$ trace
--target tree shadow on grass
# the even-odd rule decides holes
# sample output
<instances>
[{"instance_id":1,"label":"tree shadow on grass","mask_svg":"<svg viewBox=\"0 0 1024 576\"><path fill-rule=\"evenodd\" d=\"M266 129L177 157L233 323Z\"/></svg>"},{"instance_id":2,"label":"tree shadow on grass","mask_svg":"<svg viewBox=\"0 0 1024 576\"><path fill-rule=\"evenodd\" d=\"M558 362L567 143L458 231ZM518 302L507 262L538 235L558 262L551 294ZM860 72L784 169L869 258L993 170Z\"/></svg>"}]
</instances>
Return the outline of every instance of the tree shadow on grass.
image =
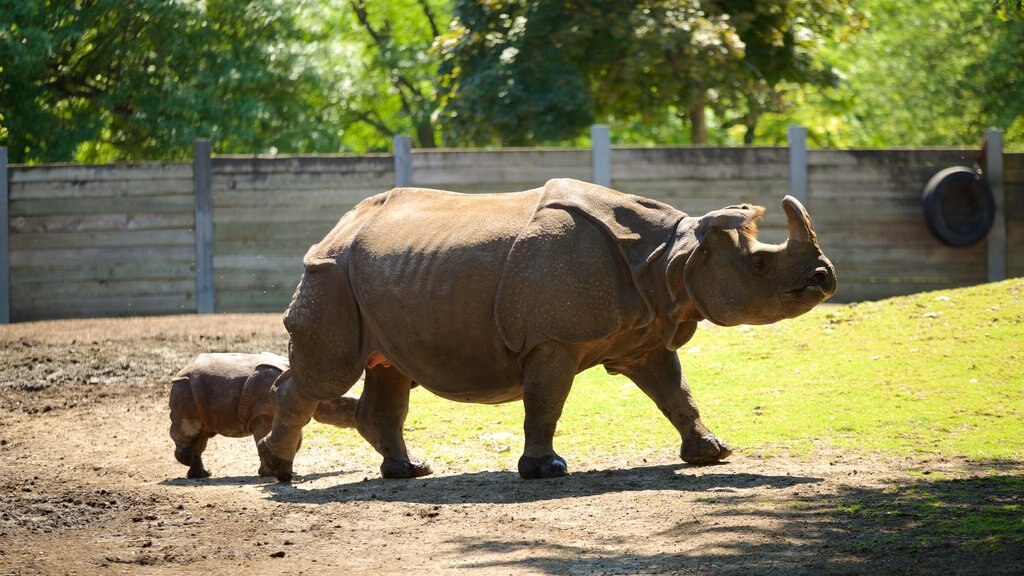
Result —
<instances>
[{"instance_id":1,"label":"tree shadow on grass","mask_svg":"<svg viewBox=\"0 0 1024 576\"><path fill-rule=\"evenodd\" d=\"M931 481L923 479L897 481L883 487L842 486L837 493L791 494L784 498L718 493L702 502L711 504L704 521L686 520L659 534L637 535L677 544L660 553L608 553L630 548L630 542L616 540L589 542L585 545L555 545L513 533L454 541L469 561L459 567L470 569L516 568L539 574L591 573L600 574L670 574L687 573L736 574L1024 574L1024 475L998 475L974 478ZM687 542L713 542L708 546L686 546Z\"/></svg>"},{"instance_id":2,"label":"tree shadow on grass","mask_svg":"<svg viewBox=\"0 0 1024 576\"><path fill-rule=\"evenodd\" d=\"M733 489L763 487L783 488L801 484L822 482L821 478L794 476L775 476L745 473L687 474L688 464L673 464L640 467L620 470L581 471L556 479L524 481L514 472L479 472L405 480L369 479L360 482L323 488L304 488L301 483L313 476L303 476L297 484L271 484L264 487L275 501L298 503L344 502L373 500L440 505L455 504L514 504L591 496L608 493L656 490L699 492L716 489Z\"/></svg>"}]
</instances>

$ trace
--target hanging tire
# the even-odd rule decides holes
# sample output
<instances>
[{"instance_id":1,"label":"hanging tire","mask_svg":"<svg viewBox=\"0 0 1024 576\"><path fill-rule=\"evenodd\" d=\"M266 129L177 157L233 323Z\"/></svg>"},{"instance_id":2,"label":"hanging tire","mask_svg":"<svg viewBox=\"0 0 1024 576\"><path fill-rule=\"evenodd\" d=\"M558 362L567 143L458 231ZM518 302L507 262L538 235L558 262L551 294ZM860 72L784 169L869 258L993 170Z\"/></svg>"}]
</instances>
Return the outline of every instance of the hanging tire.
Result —
<instances>
[{"instance_id":1,"label":"hanging tire","mask_svg":"<svg viewBox=\"0 0 1024 576\"><path fill-rule=\"evenodd\" d=\"M959 166L944 169L933 176L925 186L922 196L922 203L925 221L934 236L945 244L956 247L970 246L985 238L993 225L995 214L995 199L987 183L975 169Z\"/></svg>"}]
</instances>

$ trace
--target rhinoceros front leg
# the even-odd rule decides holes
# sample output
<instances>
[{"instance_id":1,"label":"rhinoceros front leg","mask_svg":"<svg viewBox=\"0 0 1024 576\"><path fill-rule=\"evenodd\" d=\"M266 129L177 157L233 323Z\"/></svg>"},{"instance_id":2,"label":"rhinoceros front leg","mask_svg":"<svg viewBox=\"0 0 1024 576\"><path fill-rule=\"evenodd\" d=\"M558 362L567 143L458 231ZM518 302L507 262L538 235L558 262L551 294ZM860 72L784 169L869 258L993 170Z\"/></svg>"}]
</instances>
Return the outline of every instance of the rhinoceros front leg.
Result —
<instances>
[{"instance_id":1,"label":"rhinoceros front leg","mask_svg":"<svg viewBox=\"0 0 1024 576\"><path fill-rule=\"evenodd\" d=\"M294 458L301 444L303 426L308 423L319 404L318 399L308 397L293 377L277 380L272 389L277 405L277 411L273 419L269 434L257 441L257 448L261 463L259 470L261 476L273 476L281 482L290 482L293 475L292 467Z\"/></svg>"},{"instance_id":2,"label":"rhinoceros front leg","mask_svg":"<svg viewBox=\"0 0 1024 576\"><path fill-rule=\"evenodd\" d=\"M650 397L680 433L682 440L680 455L683 461L693 464L710 464L726 458L733 452L727 444L710 432L700 419L700 414L685 376L682 372L677 354L673 351L663 349L652 352L634 362L613 365L608 368L626 374L646 395Z\"/></svg>"},{"instance_id":3,"label":"rhinoceros front leg","mask_svg":"<svg viewBox=\"0 0 1024 576\"><path fill-rule=\"evenodd\" d=\"M518 463L518 470L522 478L531 479L560 477L567 474L567 463L553 450L553 436L578 367L578 360L561 345L551 342L546 342L537 346L524 360L524 404L525 418L524 425L525 441L524 452Z\"/></svg>"},{"instance_id":4,"label":"rhinoceros front leg","mask_svg":"<svg viewBox=\"0 0 1024 576\"><path fill-rule=\"evenodd\" d=\"M408 412L409 399L412 380L393 367L382 365L366 369L364 387L356 408L356 427L359 432L384 459L380 468L383 478L412 478L432 474L432 469L424 462L410 461L403 435L403 428Z\"/></svg>"}]
</instances>

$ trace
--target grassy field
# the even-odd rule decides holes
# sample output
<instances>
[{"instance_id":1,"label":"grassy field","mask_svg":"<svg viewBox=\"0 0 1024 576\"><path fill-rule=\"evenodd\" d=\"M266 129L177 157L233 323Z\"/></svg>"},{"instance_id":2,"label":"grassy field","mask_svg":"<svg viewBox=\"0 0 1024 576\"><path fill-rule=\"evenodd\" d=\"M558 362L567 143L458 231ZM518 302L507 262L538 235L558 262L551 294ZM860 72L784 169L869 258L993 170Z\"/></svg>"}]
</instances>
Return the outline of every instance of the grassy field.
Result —
<instances>
[{"instance_id":1,"label":"grassy field","mask_svg":"<svg viewBox=\"0 0 1024 576\"><path fill-rule=\"evenodd\" d=\"M1024 279L858 304L821 307L801 317L768 326L704 328L678 352L707 425L735 449L747 455L813 457L837 451L891 457L944 457L980 460L1024 460L1021 426L1024 415ZM599 367L578 376L559 425L555 448L579 471L592 462L654 453L676 455L679 437L651 401L624 377L609 376ZM490 406L455 404L416 388L412 398L406 437L414 456L467 471L494 469L514 470L522 445L522 403ZM375 466L379 458L351 431L335 431L316 425L314 436L336 444L353 459Z\"/></svg>"}]
</instances>

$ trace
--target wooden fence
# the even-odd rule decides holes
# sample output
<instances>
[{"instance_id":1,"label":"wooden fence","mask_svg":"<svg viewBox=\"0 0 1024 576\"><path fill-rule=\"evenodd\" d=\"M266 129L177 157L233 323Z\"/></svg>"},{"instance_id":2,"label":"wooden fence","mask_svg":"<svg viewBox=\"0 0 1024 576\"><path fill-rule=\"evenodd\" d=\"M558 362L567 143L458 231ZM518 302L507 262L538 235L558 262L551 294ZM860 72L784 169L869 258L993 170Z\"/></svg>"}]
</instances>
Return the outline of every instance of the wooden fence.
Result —
<instances>
[{"instance_id":1,"label":"wooden fence","mask_svg":"<svg viewBox=\"0 0 1024 576\"><path fill-rule=\"evenodd\" d=\"M973 163L974 150L805 150L800 130L791 133L791 147L693 148L639 148L607 146L607 132L595 131L594 149L409 150L396 145L396 155L292 157L203 157L202 146L194 164L72 165L6 166L6 154L0 148L0 169L8 174L0 186L0 214L8 223L0 238L0 307L0 321L27 321L53 318L209 312L284 311L302 272L301 259L307 248L326 234L341 215L362 199L400 183L470 192L523 190L541 185L549 178L566 177L609 182L613 188L665 201L690 214L701 214L728 204L753 201L769 208L760 232L764 241L784 240L787 226L779 201L791 192L807 204L824 249L836 265L841 286L834 300L845 302L986 282L1003 257L1003 270L994 276L1024 276L1024 251L1006 249L1024 244L1024 154L1002 154L1003 242L996 228L987 240L967 248L946 247L928 232L919 201L924 184L940 168Z\"/></svg>"}]
</instances>

